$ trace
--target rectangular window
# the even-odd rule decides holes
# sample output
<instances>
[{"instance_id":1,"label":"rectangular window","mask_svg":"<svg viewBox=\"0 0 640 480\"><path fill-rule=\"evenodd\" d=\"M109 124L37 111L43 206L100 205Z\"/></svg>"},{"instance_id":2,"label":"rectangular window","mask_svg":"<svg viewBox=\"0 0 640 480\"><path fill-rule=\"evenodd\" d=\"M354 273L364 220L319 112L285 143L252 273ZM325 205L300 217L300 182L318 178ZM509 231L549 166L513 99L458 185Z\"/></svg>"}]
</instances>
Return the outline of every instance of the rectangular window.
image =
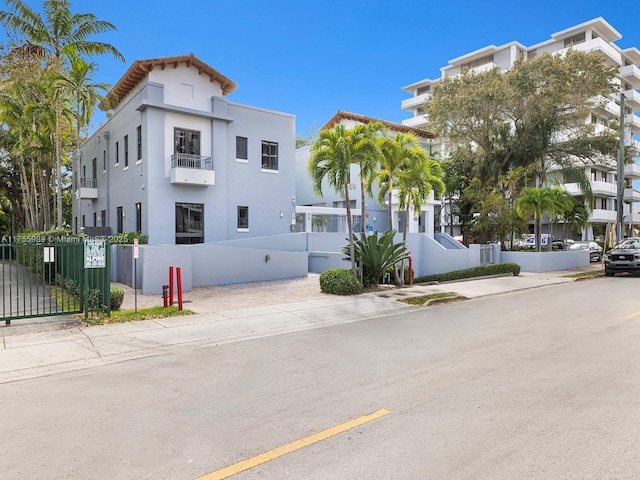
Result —
<instances>
[{"instance_id":1,"label":"rectangular window","mask_svg":"<svg viewBox=\"0 0 640 480\"><path fill-rule=\"evenodd\" d=\"M141 203L136 203L136 232L138 233L142 233L142 216Z\"/></svg>"},{"instance_id":2,"label":"rectangular window","mask_svg":"<svg viewBox=\"0 0 640 480\"><path fill-rule=\"evenodd\" d=\"M142 134L141 125L137 127L137 160L141 161L142 159Z\"/></svg>"},{"instance_id":3,"label":"rectangular window","mask_svg":"<svg viewBox=\"0 0 640 480\"><path fill-rule=\"evenodd\" d=\"M180 153L196 155L200 155L200 132L178 128L174 128L174 153Z\"/></svg>"},{"instance_id":4,"label":"rectangular window","mask_svg":"<svg viewBox=\"0 0 640 480\"><path fill-rule=\"evenodd\" d=\"M261 168L268 170L278 170L278 143L266 141L262 141L262 164Z\"/></svg>"},{"instance_id":5,"label":"rectangular window","mask_svg":"<svg viewBox=\"0 0 640 480\"><path fill-rule=\"evenodd\" d=\"M204 204L180 203L175 203L175 240L176 244L191 244L204 243Z\"/></svg>"},{"instance_id":6,"label":"rectangular window","mask_svg":"<svg viewBox=\"0 0 640 480\"><path fill-rule=\"evenodd\" d=\"M124 168L128 167L128 135L125 135L124 138Z\"/></svg>"},{"instance_id":7,"label":"rectangular window","mask_svg":"<svg viewBox=\"0 0 640 480\"><path fill-rule=\"evenodd\" d=\"M236 136L236 159L243 160L248 160L248 139L245 137Z\"/></svg>"},{"instance_id":8,"label":"rectangular window","mask_svg":"<svg viewBox=\"0 0 640 480\"><path fill-rule=\"evenodd\" d=\"M106 210L102 210L101 213L101 225L102 227L106 227L107 225L106 214Z\"/></svg>"},{"instance_id":9,"label":"rectangular window","mask_svg":"<svg viewBox=\"0 0 640 480\"><path fill-rule=\"evenodd\" d=\"M248 206L237 206L237 229L248 230L249 226L248 217Z\"/></svg>"},{"instance_id":10,"label":"rectangular window","mask_svg":"<svg viewBox=\"0 0 640 480\"><path fill-rule=\"evenodd\" d=\"M82 218L82 228L86 227L85 219L85 215L83 213Z\"/></svg>"},{"instance_id":11,"label":"rectangular window","mask_svg":"<svg viewBox=\"0 0 640 480\"><path fill-rule=\"evenodd\" d=\"M119 164L119 142L115 142L115 165L118 166Z\"/></svg>"},{"instance_id":12,"label":"rectangular window","mask_svg":"<svg viewBox=\"0 0 640 480\"><path fill-rule=\"evenodd\" d=\"M92 183L93 184L88 186L91 188L97 188L97 184L96 186L95 183L97 176L97 158L93 158L92 161L92 177L91 175Z\"/></svg>"},{"instance_id":13,"label":"rectangular window","mask_svg":"<svg viewBox=\"0 0 640 480\"><path fill-rule=\"evenodd\" d=\"M123 233L124 212L123 207L119 206L121 207L117 207L117 233Z\"/></svg>"},{"instance_id":14,"label":"rectangular window","mask_svg":"<svg viewBox=\"0 0 640 480\"><path fill-rule=\"evenodd\" d=\"M97 223L97 212L93 212L93 225L94 227L98 226Z\"/></svg>"},{"instance_id":15,"label":"rectangular window","mask_svg":"<svg viewBox=\"0 0 640 480\"><path fill-rule=\"evenodd\" d=\"M601 209L605 210L607 209L607 205L606 200L605 198L601 198Z\"/></svg>"},{"instance_id":16,"label":"rectangular window","mask_svg":"<svg viewBox=\"0 0 640 480\"><path fill-rule=\"evenodd\" d=\"M106 151L103 151L103 173L106 172Z\"/></svg>"}]
</instances>

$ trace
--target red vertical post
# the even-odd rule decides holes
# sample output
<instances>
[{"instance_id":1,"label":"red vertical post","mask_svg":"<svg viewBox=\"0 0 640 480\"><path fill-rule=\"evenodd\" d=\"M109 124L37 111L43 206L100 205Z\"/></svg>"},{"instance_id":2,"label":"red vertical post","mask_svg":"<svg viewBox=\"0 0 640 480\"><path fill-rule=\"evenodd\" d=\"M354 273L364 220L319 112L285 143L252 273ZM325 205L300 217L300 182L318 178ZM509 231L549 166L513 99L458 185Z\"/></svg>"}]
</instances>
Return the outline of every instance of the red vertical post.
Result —
<instances>
[{"instance_id":1,"label":"red vertical post","mask_svg":"<svg viewBox=\"0 0 640 480\"><path fill-rule=\"evenodd\" d=\"M183 310L182 291L181 272L181 268L177 266L176 270L177 280L177 286L178 304L178 308L180 311Z\"/></svg>"},{"instance_id":2,"label":"red vertical post","mask_svg":"<svg viewBox=\"0 0 640 480\"><path fill-rule=\"evenodd\" d=\"M409 256L409 285L412 285L413 283L413 273L412 262L412 258L413 257Z\"/></svg>"},{"instance_id":3,"label":"red vertical post","mask_svg":"<svg viewBox=\"0 0 640 480\"><path fill-rule=\"evenodd\" d=\"M173 297L174 291L174 273L173 275L174 267L170 265L169 270L169 306L173 306L174 301Z\"/></svg>"}]
</instances>

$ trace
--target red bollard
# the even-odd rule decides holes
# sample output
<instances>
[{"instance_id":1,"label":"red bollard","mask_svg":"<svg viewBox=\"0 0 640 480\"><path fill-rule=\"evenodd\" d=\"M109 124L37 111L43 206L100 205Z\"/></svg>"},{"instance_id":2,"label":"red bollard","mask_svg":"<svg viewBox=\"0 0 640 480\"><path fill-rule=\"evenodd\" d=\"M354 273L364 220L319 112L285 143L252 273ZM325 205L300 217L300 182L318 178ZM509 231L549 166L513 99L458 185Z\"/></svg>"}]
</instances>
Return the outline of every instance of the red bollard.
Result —
<instances>
[{"instance_id":1,"label":"red bollard","mask_svg":"<svg viewBox=\"0 0 640 480\"><path fill-rule=\"evenodd\" d=\"M410 278L409 281L410 285L413 285L413 274L412 261L412 257L410 257L409 260L409 266L410 270L409 274Z\"/></svg>"},{"instance_id":2,"label":"red bollard","mask_svg":"<svg viewBox=\"0 0 640 480\"><path fill-rule=\"evenodd\" d=\"M173 300L174 285L173 274L174 267L170 265L169 270L169 306L173 306L174 301Z\"/></svg>"},{"instance_id":3,"label":"red bollard","mask_svg":"<svg viewBox=\"0 0 640 480\"><path fill-rule=\"evenodd\" d=\"M163 284L162 289L163 307L168 307L169 285L164 285Z\"/></svg>"},{"instance_id":4,"label":"red bollard","mask_svg":"<svg viewBox=\"0 0 640 480\"><path fill-rule=\"evenodd\" d=\"M179 311L183 310L182 293L181 273L181 269L182 268L178 267L176 268L177 282L178 306Z\"/></svg>"}]
</instances>

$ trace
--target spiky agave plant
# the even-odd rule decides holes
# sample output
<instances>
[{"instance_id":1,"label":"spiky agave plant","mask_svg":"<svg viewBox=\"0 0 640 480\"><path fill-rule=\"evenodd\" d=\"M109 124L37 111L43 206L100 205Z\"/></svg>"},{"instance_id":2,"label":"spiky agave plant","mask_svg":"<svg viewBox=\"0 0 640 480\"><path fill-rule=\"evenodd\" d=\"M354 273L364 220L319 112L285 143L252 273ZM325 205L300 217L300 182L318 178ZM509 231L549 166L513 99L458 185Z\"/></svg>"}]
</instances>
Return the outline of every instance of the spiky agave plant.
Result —
<instances>
[{"instance_id":1,"label":"spiky agave plant","mask_svg":"<svg viewBox=\"0 0 640 480\"><path fill-rule=\"evenodd\" d=\"M394 243L394 237L397 231L393 230L379 236L376 231L371 235L361 233L359 238L355 238L354 245L355 262L363 265L365 278L368 279L372 286L377 287L384 274L392 271L394 265L407 256L407 248L405 242ZM341 251L347 256L346 260L351 260L350 256L349 247L345 246Z\"/></svg>"}]
</instances>

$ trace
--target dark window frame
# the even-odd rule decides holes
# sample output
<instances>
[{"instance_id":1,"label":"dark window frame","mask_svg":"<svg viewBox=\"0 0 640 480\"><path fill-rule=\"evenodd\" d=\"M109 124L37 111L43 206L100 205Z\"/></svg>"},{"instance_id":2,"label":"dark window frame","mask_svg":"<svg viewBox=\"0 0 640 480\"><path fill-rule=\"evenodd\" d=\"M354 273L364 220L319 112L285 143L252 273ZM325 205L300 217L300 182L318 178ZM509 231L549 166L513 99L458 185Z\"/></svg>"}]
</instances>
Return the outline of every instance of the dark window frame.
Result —
<instances>
[{"instance_id":1,"label":"dark window frame","mask_svg":"<svg viewBox=\"0 0 640 480\"><path fill-rule=\"evenodd\" d=\"M128 135L125 135L124 138L124 167L127 168L129 164L128 139Z\"/></svg>"},{"instance_id":2,"label":"dark window frame","mask_svg":"<svg viewBox=\"0 0 640 480\"><path fill-rule=\"evenodd\" d=\"M237 206L237 229L244 229L249 230L249 206Z\"/></svg>"},{"instance_id":3,"label":"dark window frame","mask_svg":"<svg viewBox=\"0 0 640 480\"><path fill-rule=\"evenodd\" d=\"M191 244L204 243L204 204L199 204L183 202L175 202L175 240L176 244Z\"/></svg>"},{"instance_id":4,"label":"dark window frame","mask_svg":"<svg viewBox=\"0 0 640 480\"><path fill-rule=\"evenodd\" d=\"M174 154L182 153L196 155L201 155L201 131L187 129L180 127L174 127Z\"/></svg>"},{"instance_id":5,"label":"dark window frame","mask_svg":"<svg viewBox=\"0 0 640 480\"><path fill-rule=\"evenodd\" d=\"M137 159L138 161L142 161L142 127L143 126L139 125L136 130L137 136Z\"/></svg>"},{"instance_id":6,"label":"dark window frame","mask_svg":"<svg viewBox=\"0 0 640 480\"><path fill-rule=\"evenodd\" d=\"M248 137L236 136L236 159L244 160L248 160Z\"/></svg>"},{"instance_id":7,"label":"dark window frame","mask_svg":"<svg viewBox=\"0 0 640 480\"><path fill-rule=\"evenodd\" d=\"M272 170L277 171L279 170L278 159L278 143L270 141L262 140L262 149L261 168L264 170Z\"/></svg>"}]
</instances>

